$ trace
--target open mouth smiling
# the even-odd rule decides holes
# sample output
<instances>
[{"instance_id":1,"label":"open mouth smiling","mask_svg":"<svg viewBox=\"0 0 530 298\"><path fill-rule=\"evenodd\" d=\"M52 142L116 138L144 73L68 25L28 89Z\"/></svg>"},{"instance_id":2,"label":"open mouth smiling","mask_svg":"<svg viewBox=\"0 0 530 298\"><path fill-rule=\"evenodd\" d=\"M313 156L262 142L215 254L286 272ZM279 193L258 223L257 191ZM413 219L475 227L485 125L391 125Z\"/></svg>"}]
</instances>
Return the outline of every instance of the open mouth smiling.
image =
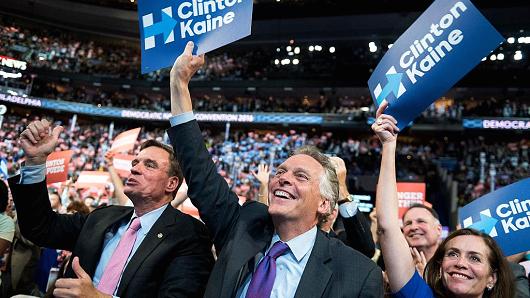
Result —
<instances>
[{"instance_id":1,"label":"open mouth smiling","mask_svg":"<svg viewBox=\"0 0 530 298\"><path fill-rule=\"evenodd\" d=\"M295 200L294 196L286 191L282 190L275 190L273 193L276 197L287 200Z\"/></svg>"}]
</instances>

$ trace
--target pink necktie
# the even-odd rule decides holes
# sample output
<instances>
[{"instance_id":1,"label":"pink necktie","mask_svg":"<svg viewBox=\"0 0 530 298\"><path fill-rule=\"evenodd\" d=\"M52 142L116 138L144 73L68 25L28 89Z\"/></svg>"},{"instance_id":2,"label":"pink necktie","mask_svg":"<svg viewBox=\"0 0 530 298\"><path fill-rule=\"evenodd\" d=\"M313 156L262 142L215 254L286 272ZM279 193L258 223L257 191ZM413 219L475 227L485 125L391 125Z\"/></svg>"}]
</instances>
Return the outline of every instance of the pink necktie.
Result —
<instances>
[{"instance_id":1,"label":"pink necktie","mask_svg":"<svg viewBox=\"0 0 530 298\"><path fill-rule=\"evenodd\" d=\"M117 246L102 275L98 286L98 290L104 293L111 295L113 294L118 283L125 265L135 243L137 232L140 229L141 225L139 218L135 217L126 231L120 240L118 246Z\"/></svg>"}]
</instances>

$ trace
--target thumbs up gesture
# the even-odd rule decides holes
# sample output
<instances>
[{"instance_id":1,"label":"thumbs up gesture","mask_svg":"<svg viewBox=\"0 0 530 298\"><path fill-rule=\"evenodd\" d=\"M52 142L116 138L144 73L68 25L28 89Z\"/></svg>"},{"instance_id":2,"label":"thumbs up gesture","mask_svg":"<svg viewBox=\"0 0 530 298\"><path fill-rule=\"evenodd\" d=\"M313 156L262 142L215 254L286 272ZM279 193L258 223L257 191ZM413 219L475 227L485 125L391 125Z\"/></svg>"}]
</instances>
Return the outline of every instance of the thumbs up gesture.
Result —
<instances>
[{"instance_id":1,"label":"thumbs up gesture","mask_svg":"<svg viewBox=\"0 0 530 298\"><path fill-rule=\"evenodd\" d=\"M93 285L91 277L86 273L79 263L79 258L75 257L72 262L72 268L76 275L78 279L70 278L62 278L57 280L55 286L56 287L53 293L54 297L75 298L88 298L95 297L93 298L113 297L97 290Z\"/></svg>"},{"instance_id":2,"label":"thumbs up gesture","mask_svg":"<svg viewBox=\"0 0 530 298\"><path fill-rule=\"evenodd\" d=\"M27 128L21 133L18 141L25 153L26 157L26 165L37 165L45 163L48 155L54 150L57 145L60 133L64 130L62 126L57 126L52 129L51 127L51 123L45 119L34 121L29 124Z\"/></svg>"}]
</instances>

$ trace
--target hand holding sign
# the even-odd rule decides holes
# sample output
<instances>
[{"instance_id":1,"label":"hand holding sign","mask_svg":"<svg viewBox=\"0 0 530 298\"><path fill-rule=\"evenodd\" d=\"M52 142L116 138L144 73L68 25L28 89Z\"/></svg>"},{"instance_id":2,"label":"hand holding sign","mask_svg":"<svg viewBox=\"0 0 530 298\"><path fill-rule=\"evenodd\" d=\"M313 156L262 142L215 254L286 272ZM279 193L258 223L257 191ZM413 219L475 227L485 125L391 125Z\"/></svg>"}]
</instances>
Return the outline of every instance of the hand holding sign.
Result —
<instances>
[{"instance_id":1,"label":"hand holding sign","mask_svg":"<svg viewBox=\"0 0 530 298\"><path fill-rule=\"evenodd\" d=\"M393 45L387 52L374 71L368 82L369 87L374 103L378 106L384 103L390 104L386 113L395 117L400 129L404 128L419 114L474 67L503 41L502 37L480 13L469 0L436 0Z\"/></svg>"},{"instance_id":2,"label":"hand holding sign","mask_svg":"<svg viewBox=\"0 0 530 298\"><path fill-rule=\"evenodd\" d=\"M51 129L51 124L45 119L32 122L28 126L20 135L19 142L26 155L26 165L37 165L44 164L48 156L57 146L59 135L63 130L63 126L57 126Z\"/></svg>"},{"instance_id":3,"label":"hand holding sign","mask_svg":"<svg viewBox=\"0 0 530 298\"><path fill-rule=\"evenodd\" d=\"M397 122L395 118L389 115L383 114L384 110L386 109L387 103L383 103L378 109L376 115L376 121L372 125L372 129L376 134L380 140L382 144L391 143L395 143L397 139L397 135L400 129L396 126Z\"/></svg>"},{"instance_id":4,"label":"hand holding sign","mask_svg":"<svg viewBox=\"0 0 530 298\"><path fill-rule=\"evenodd\" d=\"M193 55L194 42L189 41L186 46L183 52L176 60L171 70L171 82L172 86L185 84L187 86L194 74L204 65L205 59L204 54L198 55Z\"/></svg>"},{"instance_id":5,"label":"hand holding sign","mask_svg":"<svg viewBox=\"0 0 530 298\"><path fill-rule=\"evenodd\" d=\"M193 41L197 47L196 54L203 54L249 35L251 27L253 0L225 0L207 1L185 0L180 1L172 0L139 0L138 7L142 56L142 73L153 71L169 66L174 63L176 57L185 46L187 41Z\"/></svg>"}]
</instances>

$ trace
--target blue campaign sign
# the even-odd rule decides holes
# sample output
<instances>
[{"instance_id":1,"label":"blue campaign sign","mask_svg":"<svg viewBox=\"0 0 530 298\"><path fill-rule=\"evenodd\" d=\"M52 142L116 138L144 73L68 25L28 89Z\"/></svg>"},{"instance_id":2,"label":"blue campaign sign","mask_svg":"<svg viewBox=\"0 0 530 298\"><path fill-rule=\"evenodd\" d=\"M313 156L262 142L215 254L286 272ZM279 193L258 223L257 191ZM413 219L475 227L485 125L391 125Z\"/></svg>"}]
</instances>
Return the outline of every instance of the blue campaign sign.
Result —
<instances>
[{"instance_id":1,"label":"blue campaign sign","mask_svg":"<svg viewBox=\"0 0 530 298\"><path fill-rule=\"evenodd\" d=\"M436 0L393 45L384 56L369 79L368 84L374 102L378 107L384 100L390 104L385 113L395 117L398 122L398 127L402 129L413 120L433 102L442 95L492 51L502 43L504 39L469 0Z\"/></svg>"},{"instance_id":2,"label":"blue campaign sign","mask_svg":"<svg viewBox=\"0 0 530 298\"><path fill-rule=\"evenodd\" d=\"M202 54L250 35L252 18L253 0L139 0L138 5L142 61L141 66L142 74L172 65L178 56L182 53L187 41L193 41L196 46L193 54Z\"/></svg>"},{"instance_id":3,"label":"blue campaign sign","mask_svg":"<svg viewBox=\"0 0 530 298\"><path fill-rule=\"evenodd\" d=\"M463 228L471 228L485 232L495 239L503 251L506 256L530 250L530 177L497 190L481 197L473 201L459 210L459 222Z\"/></svg>"}]
</instances>

